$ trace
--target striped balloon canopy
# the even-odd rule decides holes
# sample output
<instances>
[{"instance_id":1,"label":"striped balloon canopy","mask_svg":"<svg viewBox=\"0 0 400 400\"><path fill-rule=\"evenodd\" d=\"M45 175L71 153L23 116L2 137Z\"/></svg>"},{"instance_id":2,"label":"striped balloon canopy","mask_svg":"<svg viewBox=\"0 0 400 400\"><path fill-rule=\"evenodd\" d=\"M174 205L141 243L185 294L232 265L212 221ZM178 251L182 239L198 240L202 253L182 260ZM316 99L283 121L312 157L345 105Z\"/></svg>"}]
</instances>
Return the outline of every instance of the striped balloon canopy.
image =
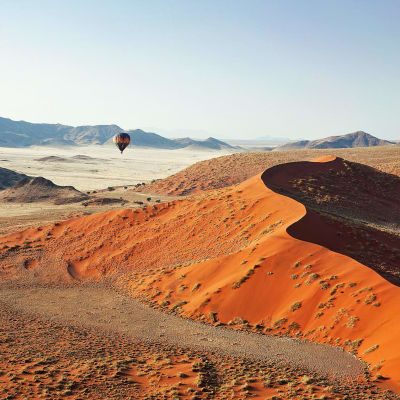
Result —
<instances>
[{"instance_id":1,"label":"striped balloon canopy","mask_svg":"<svg viewBox=\"0 0 400 400\"><path fill-rule=\"evenodd\" d=\"M128 146L130 142L130 138L129 134L122 132L124 133L120 133L114 136L113 140L116 146L118 147L122 155L122 153L127 146Z\"/></svg>"}]
</instances>

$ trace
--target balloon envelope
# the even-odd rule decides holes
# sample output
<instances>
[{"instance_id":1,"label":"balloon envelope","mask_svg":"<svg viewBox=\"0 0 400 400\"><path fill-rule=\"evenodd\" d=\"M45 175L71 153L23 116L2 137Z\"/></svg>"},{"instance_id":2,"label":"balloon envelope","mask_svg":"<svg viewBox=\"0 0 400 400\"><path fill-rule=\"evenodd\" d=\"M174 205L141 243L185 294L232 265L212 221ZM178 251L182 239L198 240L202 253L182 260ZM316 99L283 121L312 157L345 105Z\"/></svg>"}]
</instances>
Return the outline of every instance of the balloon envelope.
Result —
<instances>
[{"instance_id":1,"label":"balloon envelope","mask_svg":"<svg viewBox=\"0 0 400 400\"><path fill-rule=\"evenodd\" d=\"M116 135L115 135L113 139L114 142L121 152L121 154L128 145L129 145L130 141L130 136L126 133L120 133Z\"/></svg>"}]
</instances>

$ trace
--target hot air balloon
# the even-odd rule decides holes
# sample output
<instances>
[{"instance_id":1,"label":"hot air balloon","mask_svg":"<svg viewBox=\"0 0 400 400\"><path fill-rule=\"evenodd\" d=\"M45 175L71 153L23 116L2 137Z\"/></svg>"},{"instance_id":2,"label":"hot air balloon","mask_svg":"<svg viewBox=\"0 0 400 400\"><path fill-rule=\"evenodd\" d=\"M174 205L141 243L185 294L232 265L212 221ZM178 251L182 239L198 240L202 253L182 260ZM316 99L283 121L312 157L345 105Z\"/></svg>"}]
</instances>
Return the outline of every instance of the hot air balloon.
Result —
<instances>
[{"instance_id":1,"label":"hot air balloon","mask_svg":"<svg viewBox=\"0 0 400 400\"><path fill-rule=\"evenodd\" d=\"M130 142L130 138L129 134L123 132L118 134L113 137L113 141L117 147L118 147L121 152L121 155L124 150L129 144Z\"/></svg>"}]
</instances>

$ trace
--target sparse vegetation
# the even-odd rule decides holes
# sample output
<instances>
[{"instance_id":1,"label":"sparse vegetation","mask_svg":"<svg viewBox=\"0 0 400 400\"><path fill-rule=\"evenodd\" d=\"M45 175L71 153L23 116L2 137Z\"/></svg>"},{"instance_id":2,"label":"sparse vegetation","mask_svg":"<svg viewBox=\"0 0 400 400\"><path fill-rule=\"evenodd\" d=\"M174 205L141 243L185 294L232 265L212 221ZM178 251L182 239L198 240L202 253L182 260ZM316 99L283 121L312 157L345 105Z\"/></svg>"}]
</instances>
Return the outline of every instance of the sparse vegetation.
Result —
<instances>
[{"instance_id":1,"label":"sparse vegetation","mask_svg":"<svg viewBox=\"0 0 400 400\"><path fill-rule=\"evenodd\" d=\"M364 303L368 305L372 303L376 300L376 295L371 293L372 294L370 294L365 298Z\"/></svg>"},{"instance_id":2,"label":"sparse vegetation","mask_svg":"<svg viewBox=\"0 0 400 400\"><path fill-rule=\"evenodd\" d=\"M193 286L192 291L193 292L199 289L201 285L201 283L197 283Z\"/></svg>"},{"instance_id":3,"label":"sparse vegetation","mask_svg":"<svg viewBox=\"0 0 400 400\"><path fill-rule=\"evenodd\" d=\"M377 344L375 345L374 345L370 347L366 350L365 349L364 354L367 354L372 352L379 348L379 345Z\"/></svg>"},{"instance_id":4,"label":"sparse vegetation","mask_svg":"<svg viewBox=\"0 0 400 400\"><path fill-rule=\"evenodd\" d=\"M292 304L290 308L291 311L293 312L301 308L302 307L302 303L300 302L296 302Z\"/></svg>"},{"instance_id":5,"label":"sparse vegetation","mask_svg":"<svg viewBox=\"0 0 400 400\"><path fill-rule=\"evenodd\" d=\"M282 318L274 322L273 326L274 328L278 328L282 326L287 322L287 318Z\"/></svg>"}]
</instances>

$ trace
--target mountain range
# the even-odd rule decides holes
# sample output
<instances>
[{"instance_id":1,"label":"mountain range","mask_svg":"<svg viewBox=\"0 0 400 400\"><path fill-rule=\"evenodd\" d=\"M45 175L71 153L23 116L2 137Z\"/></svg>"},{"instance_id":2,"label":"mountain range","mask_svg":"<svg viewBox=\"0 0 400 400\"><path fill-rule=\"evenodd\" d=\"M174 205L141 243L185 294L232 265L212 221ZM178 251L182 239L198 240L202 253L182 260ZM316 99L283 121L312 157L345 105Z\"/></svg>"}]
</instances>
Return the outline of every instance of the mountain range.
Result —
<instances>
[{"instance_id":1,"label":"mountain range","mask_svg":"<svg viewBox=\"0 0 400 400\"><path fill-rule=\"evenodd\" d=\"M126 131L131 137L131 145L135 146L165 149L224 150L245 150L239 146L232 145L211 137L204 140L195 140L188 137L184 138L170 139L151 132L146 132L140 129L130 130L125 130L116 125L88 125L75 127L61 124L30 123L23 121L14 121L10 119L0 117L0 147L24 147L34 145L68 145L72 146L81 145L97 145L112 144L112 139L115 134ZM363 131L358 131L352 133L315 140L304 140L288 143L275 147L264 147L264 151L277 150L275 151L307 149L348 148L378 146L394 144L395 143L377 138Z\"/></svg>"},{"instance_id":2,"label":"mountain range","mask_svg":"<svg viewBox=\"0 0 400 400\"><path fill-rule=\"evenodd\" d=\"M188 148L220 150L224 149L229 150L233 150L238 148L211 137L205 140L196 140L189 138L173 139L169 139L152 132L146 132L140 129L126 131L116 125L107 125L81 126L75 127L66 125L58 124L31 123L23 121L14 121L10 119L0 117L0 146L5 147L24 147L34 145L68 145L72 146L79 145L100 145L112 143L112 137L116 134L122 132L127 132L131 137L131 143L135 146L148 147L164 149L175 149Z\"/></svg>"}]
</instances>

